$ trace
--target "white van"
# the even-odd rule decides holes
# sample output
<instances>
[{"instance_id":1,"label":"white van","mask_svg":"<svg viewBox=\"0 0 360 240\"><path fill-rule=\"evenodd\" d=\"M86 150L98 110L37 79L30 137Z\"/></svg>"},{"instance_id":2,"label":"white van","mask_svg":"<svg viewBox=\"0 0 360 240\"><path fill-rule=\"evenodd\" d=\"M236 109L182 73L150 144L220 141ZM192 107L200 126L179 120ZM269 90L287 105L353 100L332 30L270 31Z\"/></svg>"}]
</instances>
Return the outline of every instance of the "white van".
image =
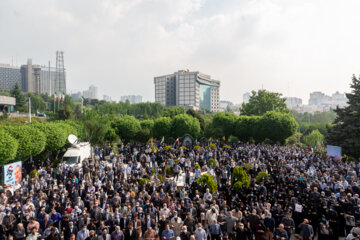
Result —
<instances>
[{"instance_id":1,"label":"white van","mask_svg":"<svg viewBox=\"0 0 360 240\"><path fill-rule=\"evenodd\" d=\"M71 167L73 167L77 166L81 168L82 166L82 161L86 159L91 158L91 147L89 142L82 142L73 145L69 148L68 148L63 157L62 160L64 163Z\"/></svg>"}]
</instances>

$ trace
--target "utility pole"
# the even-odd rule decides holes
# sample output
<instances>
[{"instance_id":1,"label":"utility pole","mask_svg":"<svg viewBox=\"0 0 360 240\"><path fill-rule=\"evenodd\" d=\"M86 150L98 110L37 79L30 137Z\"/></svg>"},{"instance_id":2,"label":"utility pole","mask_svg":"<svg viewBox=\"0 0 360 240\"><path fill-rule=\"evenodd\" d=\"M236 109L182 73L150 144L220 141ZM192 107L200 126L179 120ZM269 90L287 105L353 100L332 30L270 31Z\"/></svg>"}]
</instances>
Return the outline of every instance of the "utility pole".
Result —
<instances>
[{"instance_id":1,"label":"utility pole","mask_svg":"<svg viewBox=\"0 0 360 240\"><path fill-rule=\"evenodd\" d=\"M31 124L31 97L29 97L29 121Z\"/></svg>"}]
</instances>

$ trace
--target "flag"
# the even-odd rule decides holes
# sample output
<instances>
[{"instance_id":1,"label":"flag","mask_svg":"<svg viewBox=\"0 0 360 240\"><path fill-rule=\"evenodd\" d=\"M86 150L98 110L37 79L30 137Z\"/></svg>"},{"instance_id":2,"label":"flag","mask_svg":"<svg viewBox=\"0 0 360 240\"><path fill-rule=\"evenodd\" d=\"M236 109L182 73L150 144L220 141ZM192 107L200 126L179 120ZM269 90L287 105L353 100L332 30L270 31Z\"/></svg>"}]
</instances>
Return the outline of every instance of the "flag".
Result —
<instances>
[{"instance_id":1,"label":"flag","mask_svg":"<svg viewBox=\"0 0 360 240\"><path fill-rule=\"evenodd\" d=\"M83 106L84 101L83 97L81 97L81 103Z\"/></svg>"},{"instance_id":2,"label":"flag","mask_svg":"<svg viewBox=\"0 0 360 240\"><path fill-rule=\"evenodd\" d=\"M65 95L63 91L62 98L63 103L65 100Z\"/></svg>"},{"instance_id":3,"label":"flag","mask_svg":"<svg viewBox=\"0 0 360 240\"><path fill-rule=\"evenodd\" d=\"M55 91L54 98L55 103L57 100L57 96Z\"/></svg>"},{"instance_id":4,"label":"flag","mask_svg":"<svg viewBox=\"0 0 360 240\"><path fill-rule=\"evenodd\" d=\"M163 136L161 141L160 143L161 145L164 141L164 136Z\"/></svg>"},{"instance_id":5,"label":"flag","mask_svg":"<svg viewBox=\"0 0 360 240\"><path fill-rule=\"evenodd\" d=\"M180 142L179 141L179 138L177 138L175 142L176 143Z\"/></svg>"},{"instance_id":6,"label":"flag","mask_svg":"<svg viewBox=\"0 0 360 240\"><path fill-rule=\"evenodd\" d=\"M153 145L153 138L150 138L150 141L152 147Z\"/></svg>"},{"instance_id":7,"label":"flag","mask_svg":"<svg viewBox=\"0 0 360 240\"><path fill-rule=\"evenodd\" d=\"M226 139L224 135L222 138L222 140L225 142Z\"/></svg>"}]
</instances>

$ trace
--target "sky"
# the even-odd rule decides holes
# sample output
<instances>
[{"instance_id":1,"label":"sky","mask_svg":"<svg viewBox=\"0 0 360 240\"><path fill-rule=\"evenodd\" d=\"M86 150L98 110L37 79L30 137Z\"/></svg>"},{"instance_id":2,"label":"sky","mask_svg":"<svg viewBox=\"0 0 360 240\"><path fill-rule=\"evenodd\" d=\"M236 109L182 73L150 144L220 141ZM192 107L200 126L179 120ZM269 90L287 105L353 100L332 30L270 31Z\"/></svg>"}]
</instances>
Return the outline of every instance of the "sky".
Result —
<instances>
[{"instance_id":1,"label":"sky","mask_svg":"<svg viewBox=\"0 0 360 240\"><path fill-rule=\"evenodd\" d=\"M103 94L110 95L115 101L124 95L141 94L144 101L154 101L154 77L172 73L181 69L202 72L221 82L220 99L241 103L243 93L263 88L272 91L280 92L285 96L301 97L306 103L311 91L321 91L331 95L334 91L348 92L352 74L360 75L360 33L359 29L360 15L360 0L337 1L333 0L0 0L0 63L25 64L27 59L32 58L34 64L47 65L49 60L55 66L55 51L60 50L64 51L64 62L67 74L67 91L72 92L86 89L92 84L98 87L100 100Z\"/></svg>"}]
</instances>

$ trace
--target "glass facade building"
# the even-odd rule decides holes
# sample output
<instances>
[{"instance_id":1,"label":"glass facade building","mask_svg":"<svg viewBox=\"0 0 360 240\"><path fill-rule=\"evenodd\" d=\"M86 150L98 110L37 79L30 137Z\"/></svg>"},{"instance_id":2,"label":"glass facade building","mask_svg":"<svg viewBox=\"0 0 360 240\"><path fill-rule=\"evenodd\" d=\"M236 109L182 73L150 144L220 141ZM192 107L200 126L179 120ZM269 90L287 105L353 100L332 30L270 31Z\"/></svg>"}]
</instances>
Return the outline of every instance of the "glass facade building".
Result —
<instances>
[{"instance_id":1,"label":"glass facade building","mask_svg":"<svg viewBox=\"0 0 360 240\"><path fill-rule=\"evenodd\" d=\"M20 68L18 67L12 66L8 64L0 64L0 89L5 89L9 90L13 88L17 83L21 89L21 75Z\"/></svg>"},{"instance_id":2,"label":"glass facade building","mask_svg":"<svg viewBox=\"0 0 360 240\"><path fill-rule=\"evenodd\" d=\"M193 72L181 70L172 74L154 78L155 88L155 101L161 103L167 107L170 106L183 106L197 110L202 109L206 109L212 112L216 112L219 111L219 93L220 81L212 80L210 76L197 72Z\"/></svg>"}]
</instances>

